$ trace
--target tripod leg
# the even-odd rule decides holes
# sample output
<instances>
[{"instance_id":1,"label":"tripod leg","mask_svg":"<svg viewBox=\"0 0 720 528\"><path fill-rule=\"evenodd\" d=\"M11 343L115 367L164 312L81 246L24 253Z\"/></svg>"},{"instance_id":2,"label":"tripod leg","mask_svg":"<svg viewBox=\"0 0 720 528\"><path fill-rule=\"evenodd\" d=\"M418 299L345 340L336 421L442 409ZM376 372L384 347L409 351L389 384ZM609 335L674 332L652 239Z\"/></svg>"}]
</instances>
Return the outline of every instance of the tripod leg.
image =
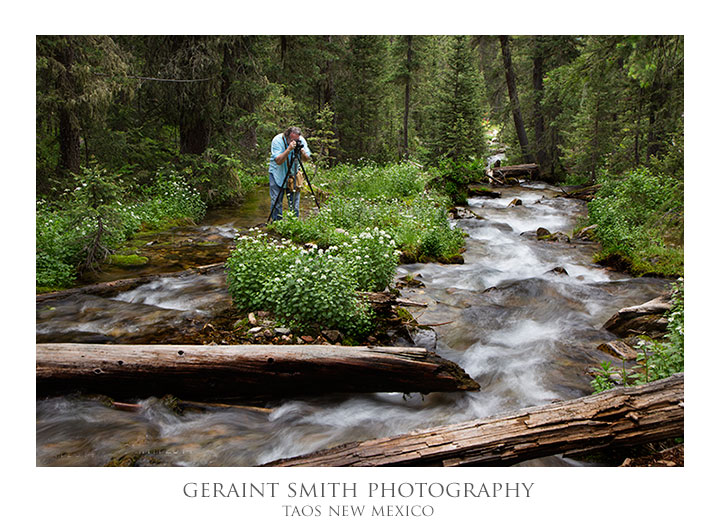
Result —
<instances>
[{"instance_id":1,"label":"tripod leg","mask_svg":"<svg viewBox=\"0 0 720 528\"><path fill-rule=\"evenodd\" d=\"M270 178L270 189L271 207L268 222L278 220L282 218L283 198L283 193L284 189L280 187L273 181L272 175Z\"/></svg>"},{"instance_id":2,"label":"tripod leg","mask_svg":"<svg viewBox=\"0 0 720 528\"><path fill-rule=\"evenodd\" d=\"M318 210L320 209L320 205L312 187L311 181L310 180L305 170L301 160L299 158L299 164L302 171L310 189L316 204L318 208Z\"/></svg>"},{"instance_id":3,"label":"tripod leg","mask_svg":"<svg viewBox=\"0 0 720 528\"><path fill-rule=\"evenodd\" d=\"M296 218L300 218L299 208L300 198L300 190L294 191L289 190L291 189L286 189L288 204L288 210L293 212L295 214Z\"/></svg>"}]
</instances>

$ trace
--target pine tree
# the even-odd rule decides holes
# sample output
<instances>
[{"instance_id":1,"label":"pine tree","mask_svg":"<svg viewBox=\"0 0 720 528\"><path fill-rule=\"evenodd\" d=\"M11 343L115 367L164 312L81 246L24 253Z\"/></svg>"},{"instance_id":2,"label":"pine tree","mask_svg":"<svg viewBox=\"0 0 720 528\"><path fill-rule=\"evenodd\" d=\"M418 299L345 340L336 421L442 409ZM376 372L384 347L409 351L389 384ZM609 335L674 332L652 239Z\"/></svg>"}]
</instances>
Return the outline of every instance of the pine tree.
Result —
<instances>
[{"instance_id":1,"label":"pine tree","mask_svg":"<svg viewBox=\"0 0 720 528\"><path fill-rule=\"evenodd\" d=\"M66 177L70 174L80 174L82 162L81 139L88 153L88 130L96 123L102 123L114 95L126 85L125 78L128 67L125 55L112 38L107 36L38 36L36 40L37 70L37 97L39 140L44 129L55 131L59 148L57 171L58 175ZM41 187L47 187L48 174L39 175Z\"/></svg>"},{"instance_id":2,"label":"pine tree","mask_svg":"<svg viewBox=\"0 0 720 528\"><path fill-rule=\"evenodd\" d=\"M433 111L434 122L432 127L433 131L430 142L433 154L437 160L445 158L457 162L467 162L473 159L481 159L485 153L485 135L481 120L481 110L478 91L478 73L470 50L468 37L464 36L455 36L453 40L447 68L442 77L442 82Z\"/></svg>"},{"instance_id":3,"label":"pine tree","mask_svg":"<svg viewBox=\"0 0 720 528\"><path fill-rule=\"evenodd\" d=\"M339 146L344 160L355 160L361 158L383 160L388 158L390 145L385 140L389 129L385 126L389 114L387 110L388 94L385 66L387 62L387 37L374 35L349 37L347 44L347 51L343 65L342 76L338 83L336 111L337 115Z\"/></svg>"}]
</instances>

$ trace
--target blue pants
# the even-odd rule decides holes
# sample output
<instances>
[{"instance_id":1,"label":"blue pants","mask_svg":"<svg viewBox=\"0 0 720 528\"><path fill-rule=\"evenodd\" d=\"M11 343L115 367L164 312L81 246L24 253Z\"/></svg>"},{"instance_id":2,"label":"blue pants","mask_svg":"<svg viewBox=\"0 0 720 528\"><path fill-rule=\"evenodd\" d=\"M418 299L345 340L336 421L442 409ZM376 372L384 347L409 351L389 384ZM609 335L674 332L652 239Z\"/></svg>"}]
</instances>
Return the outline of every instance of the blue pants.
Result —
<instances>
[{"instance_id":1,"label":"blue pants","mask_svg":"<svg viewBox=\"0 0 720 528\"><path fill-rule=\"evenodd\" d=\"M273 208L271 212L271 220L278 220L282 218L283 206L283 198L279 198L282 188L276 184L272 174L269 177L271 207ZM288 201L288 206L294 213L297 218L299 218L300 191L293 192L288 189L285 189L285 193Z\"/></svg>"}]
</instances>

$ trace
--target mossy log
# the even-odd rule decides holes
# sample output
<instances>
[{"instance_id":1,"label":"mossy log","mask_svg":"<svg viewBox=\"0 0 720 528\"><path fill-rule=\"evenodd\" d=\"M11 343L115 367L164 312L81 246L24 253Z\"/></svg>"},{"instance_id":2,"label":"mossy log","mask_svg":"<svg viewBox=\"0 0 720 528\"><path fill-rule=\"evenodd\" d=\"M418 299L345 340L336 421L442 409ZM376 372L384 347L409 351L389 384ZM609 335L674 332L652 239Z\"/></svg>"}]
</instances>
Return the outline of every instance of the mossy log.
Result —
<instances>
[{"instance_id":1,"label":"mossy log","mask_svg":"<svg viewBox=\"0 0 720 528\"><path fill-rule=\"evenodd\" d=\"M429 429L400 436L351 443L299 457L271 462L269 466L504 466L535 458L562 453L570 454L608 447L626 447L683 436L684 428L684 374L676 374L671 377L642 386L616 389L568 401L525 409L500 416Z\"/></svg>"},{"instance_id":2,"label":"mossy log","mask_svg":"<svg viewBox=\"0 0 720 528\"><path fill-rule=\"evenodd\" d=\"M204 345L102 345L69 343L53 344L36 344L36 378L38 395L84 391L116 397L141 397L170 394L180 398L206 401L227 400L247 400L333 393L386 392L429 392L478 390L480 386L456 364L422 348L396 347L355 347L320 345L234 345L230 346Z\"/></svg>"}]
</instances>

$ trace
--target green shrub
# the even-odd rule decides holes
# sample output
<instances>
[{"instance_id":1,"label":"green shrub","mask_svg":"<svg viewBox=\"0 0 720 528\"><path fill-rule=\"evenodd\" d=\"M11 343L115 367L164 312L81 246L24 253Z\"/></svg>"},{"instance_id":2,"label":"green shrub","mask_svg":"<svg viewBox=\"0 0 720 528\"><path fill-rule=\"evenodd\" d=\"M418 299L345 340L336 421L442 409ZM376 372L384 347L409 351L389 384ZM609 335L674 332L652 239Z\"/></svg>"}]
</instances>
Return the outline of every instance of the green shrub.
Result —
<instances>
[{"instance_id":1,"label":"green shrub","mask_svg":"<svg viewBox=\"0 0 720 528\"><path fill-rule=\"evenodd\" d=\"M358 196L368 200L378 199L407 198L422 193L430 179L430 175L421 171L411 163L400 163L381 165L369 162L362 165L339 165L327 171L318 178L319 187L331 193L340 194L346 197L354 197Z\"/></svg>"},{"instance_id":2,"label":"green shrub","mask_svg":"<svg viewBox=\"0 0 720 528\"><path fill-rule=\"evenodd\" d=\"M341 165L314 179L317 187L330 196L317 212L302 221L290 215L269 225L268 230L286 239L274 243L264 237L241 237L228 262L228 284L236 305L243 310L268 310L299 327L321 324L359 335L368 330L370 323L369 307L358 300L356 291L383 291L393 279L401 251L412 258L432 260L448 258L456 255L465 242L462 231L451 226L446 213L450 203L446 196L425 190L430 176L408 163L388 165L370 163L359 166ZM306 246L305 250L292 246L287 239Z\"/></svg>"},{"instance_id":3,"label":"green shrub","mask_svg":"<svg viewBox=\"0 0 720 528\"><path fill-rule=\"evenodd\" d=\"M84 170L75 180L73 189L67 188L60 199L53 204L40 200L36 205L36 287L48 289L68 287L74 282L80 267L95 264L142 227L156 229L164 227L172 220L198 221L205 215L205 205L197 192L174 171L158 171L152 185L148 186L140 200L124 205L129 198L123 195L124 181L98 167L93 167Z\"/></svg>"},{"instance_id":4,"label":"green shrub","mask_svg":"<svg viewBox=\"0 0 720 528\"><path fill-rule=\"evenodd\" d=\"M335 328L353 335L364 335L370 330L372 319L370 307L359 298L357 291L362 288L360 280L370 282L380 277L357 276L355 264L350 260L368 246L359 243L345 248L333 247L327 250L315 247L303 248L294 245L287 240L273 241L262 232L237 237L236 245L227 262L228 287L235 304L241 310L267 310L273 312L282 322L299 329L318 328Z\"/></svg>"},{"instance_id":5,"label":"green shrub","mask_svg":"<svg viewBox=\"0 0 720 528\"><path fill-rule=\"evenodd\" d=\"M203 202L212 207L238 201L254 187L259 183L267 182L267 171L265 167L262 171L256 167L248 167L242 160L223 154L215 149L208 149L202 156L190 155L183 156L180 161L178 170L193 188L197 189Z\"/></svg>"},{"instance_id":6,"label":"green shrub","mask_svg":"<svg viewBox=\"0 0 720 528\"><path fill-rule=\"evenodd\" d=\"M369 228L385 230L396 243L396 248L415 259L436 260L447 259L456 255L464 244L462 231L451 226L446 213L451 201L443 195L422 189L408 196L392 196L368 198L357 194L337 194L329 198L318 212L303 220L289 217L271 224L269 228L281 235L302 243L311 242L325 248L347 242L350 235L357 235ZM383 182L387 181L387 174L396 174L389 169L387 171L374 169L370 171L358 170L367 177L376 177ZM366 182L367 187L377 189L384 186ZM428 176L416 176L416 180L424 182ZM349 183L346 190L357 188ZM394 190L410 188L403 185ZM415 191L421 187L417 182ZM334 174L345 174L342 170ZM403 165L405 171L409 165Z\"/></svg>"},{"instance_id":7,"label":"green shrub","mask_svg":"<svg viewBox=\"0 0 720 528\"><path fill-rule=\"evenodd\" d=\"M628 172L618 178L605 174L600 179L600 188L595 199L588 206L590 223L598 224L596 235L602 243L601 259L613 255L618 255L630 262L631 270L637 274L654 273L672 276L682 275L684 258L682 246L683 220L683 181L661 174L655 174L644 168Z\"/></svg>"}]
</instances>

